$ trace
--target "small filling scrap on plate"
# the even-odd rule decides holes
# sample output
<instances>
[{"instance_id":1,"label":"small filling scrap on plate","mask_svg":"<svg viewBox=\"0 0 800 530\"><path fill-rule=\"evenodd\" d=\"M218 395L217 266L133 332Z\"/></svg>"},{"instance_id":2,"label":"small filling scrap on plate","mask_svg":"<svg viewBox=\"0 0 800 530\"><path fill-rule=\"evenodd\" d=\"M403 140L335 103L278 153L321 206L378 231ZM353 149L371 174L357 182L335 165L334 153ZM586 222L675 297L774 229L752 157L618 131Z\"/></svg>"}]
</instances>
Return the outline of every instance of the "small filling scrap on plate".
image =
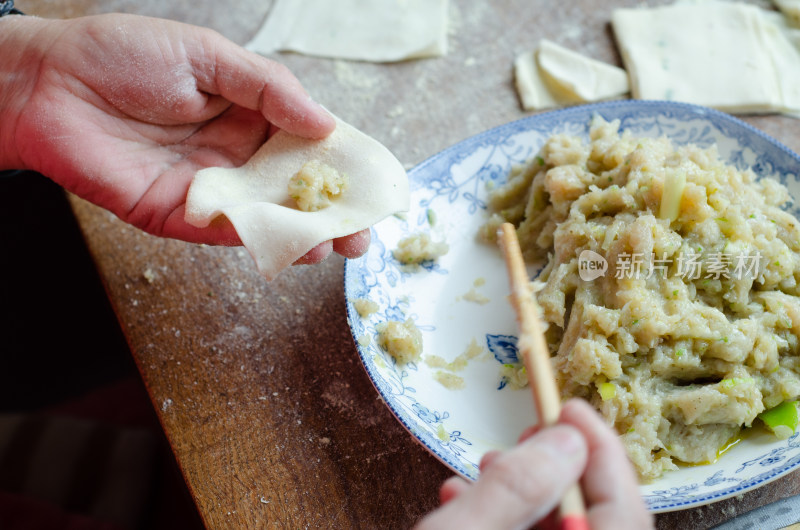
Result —
<instances>
[{"instance_id":1,"label":"small filling scrap on plate","mask_svg":"<svg viewBox=\"0 0 800 530\"><path fill-rule=\"evenodd\" d=\"M402 239L398 243L397 248L392 251L393 257L403 264L411 266L420 264L426 261L434 261L448 252L449 248L448 244L442 241L438 242L433 240L429 234L425 232L419 232L411 235Z\"/></svg>"},{"instance_id":2,"label":"small filling scrap on plate","mask_svg":"<svg viewBox=\"0 0 800 530\"><path fill-rule=\"evenodd\" d=\"M785 186L720 161L715 147L675 146L666 138L640 138L619 131L619 121L609 123L598 117L591 124L589 143L568 135L553 135L529 164L513 169L507 183L490 192L491 218L483 229L490 239L502 221L515 223L526 259L547 263L534 283L562 396L589 399L618 431L642 479L655 479L678 463L699 464L712 462L749 426L762 423L782 439L792 434L798 424L795 400L800 394L800 358L797 354L800 329L800 222L781 207L791 201Z\"/></svg>"}]
</instances>

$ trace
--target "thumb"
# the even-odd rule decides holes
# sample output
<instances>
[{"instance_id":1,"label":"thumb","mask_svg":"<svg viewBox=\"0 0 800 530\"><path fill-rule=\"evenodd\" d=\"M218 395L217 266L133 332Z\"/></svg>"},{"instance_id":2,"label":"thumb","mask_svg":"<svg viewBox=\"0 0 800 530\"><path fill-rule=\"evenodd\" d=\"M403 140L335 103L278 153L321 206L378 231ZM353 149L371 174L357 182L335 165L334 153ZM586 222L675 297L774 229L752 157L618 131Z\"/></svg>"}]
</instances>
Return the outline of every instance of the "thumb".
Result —
<instances>
[{"instance_id":1,"label":"thumb","mask_svg":"<svg viewBox=\"0 0 800 530\"><path fill-rule=\"evenodd\" d=\"M420 528L458 528L462 529L479 528L526 528L545 517L559 502L568 487L577 482L586 464L588 451L584 438L576 428L564 424L543 430L514 448L494 458L482 471L479 479L473 486L421 521Z\"/></svg>"},{"instance_id":2,"label":"thumb","mask_svg":"<svg viewBox=\"0 0 800 530\"><path fill-rule=\"evenodd\" d=\"M211 30L204 30L201 38L202 46L188 49L189 59L193 66L199 89L212 94L217 94L238 105L253 110L259 110L268 121L292 134L310 138L323 138L332 132L335 127L335 122L331 115L308 95L297 78L283 65L248 51Z\"/></svg>"}]
</instances>

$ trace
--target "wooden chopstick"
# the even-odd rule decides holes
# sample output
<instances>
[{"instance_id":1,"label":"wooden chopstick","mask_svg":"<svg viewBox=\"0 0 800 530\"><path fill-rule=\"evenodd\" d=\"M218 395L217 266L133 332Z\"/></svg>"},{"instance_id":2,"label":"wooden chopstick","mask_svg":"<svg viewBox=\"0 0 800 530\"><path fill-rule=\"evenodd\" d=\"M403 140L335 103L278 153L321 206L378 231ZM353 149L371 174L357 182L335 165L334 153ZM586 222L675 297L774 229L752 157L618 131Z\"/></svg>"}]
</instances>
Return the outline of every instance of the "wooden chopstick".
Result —
<instances>
[{"instance_id":1,"label":"wooden chopstick","mask_svg":"<svg viewBox=\"0 0 800 530\"><path fill-rule=\"evenodd\" d=\"M540 424L544 426L553 425L557 423L561 408L561 402L550 359L550 355L540 323L538 308L523 259L515 228L511 223L504 223L498 231L498 242L504 257L509 278L512 304L516 313L519 330L518 349L523 359ZM579 485L575 484L568 489L561 501L560 512L560 529L565 530L589 529L584 500Z\"/></svg>"}]
</instances>

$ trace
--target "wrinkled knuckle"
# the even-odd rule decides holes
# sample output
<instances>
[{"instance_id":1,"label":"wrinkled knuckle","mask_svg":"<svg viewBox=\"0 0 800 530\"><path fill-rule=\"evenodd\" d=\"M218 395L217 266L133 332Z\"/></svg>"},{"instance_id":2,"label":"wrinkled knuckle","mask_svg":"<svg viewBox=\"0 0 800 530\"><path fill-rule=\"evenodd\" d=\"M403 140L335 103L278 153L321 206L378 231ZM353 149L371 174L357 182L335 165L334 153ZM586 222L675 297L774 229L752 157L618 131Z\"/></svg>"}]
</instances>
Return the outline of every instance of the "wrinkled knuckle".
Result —
<instances>
[{"instance_id":1,"label":"wrinkled knuckle","mask_svg":"<svg viewBox=\"0 0 800 530\"><path fill-rule=\"evenodd\" d=\"M138 205L129 212L125 219L128 223L152 235L159 235L163 233L165 219L159 215L151 208L145 208Z\"/></svg>"}]
</instances>

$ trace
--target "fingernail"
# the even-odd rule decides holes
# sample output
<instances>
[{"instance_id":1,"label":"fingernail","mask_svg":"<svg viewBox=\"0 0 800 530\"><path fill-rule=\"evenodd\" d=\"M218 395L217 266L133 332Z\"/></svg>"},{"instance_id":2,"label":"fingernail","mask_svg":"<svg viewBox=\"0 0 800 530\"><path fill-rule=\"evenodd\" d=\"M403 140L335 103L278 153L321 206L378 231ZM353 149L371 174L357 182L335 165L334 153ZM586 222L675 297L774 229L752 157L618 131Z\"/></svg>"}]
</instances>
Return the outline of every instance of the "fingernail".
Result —
<instances>
[{"instance_id":1,"label":"fingernail","mask_svg":"<svg viewBox=\"0 0 800 530\"><path fill-rule=\"evenodd\" d=\"M578 459L583 458L587 451L586 442L578 430L573 427L562 425L558 425L543 430L533 437L546 448L553 452L554 456L563 458Z\"/></svg>"}]
</instances>

